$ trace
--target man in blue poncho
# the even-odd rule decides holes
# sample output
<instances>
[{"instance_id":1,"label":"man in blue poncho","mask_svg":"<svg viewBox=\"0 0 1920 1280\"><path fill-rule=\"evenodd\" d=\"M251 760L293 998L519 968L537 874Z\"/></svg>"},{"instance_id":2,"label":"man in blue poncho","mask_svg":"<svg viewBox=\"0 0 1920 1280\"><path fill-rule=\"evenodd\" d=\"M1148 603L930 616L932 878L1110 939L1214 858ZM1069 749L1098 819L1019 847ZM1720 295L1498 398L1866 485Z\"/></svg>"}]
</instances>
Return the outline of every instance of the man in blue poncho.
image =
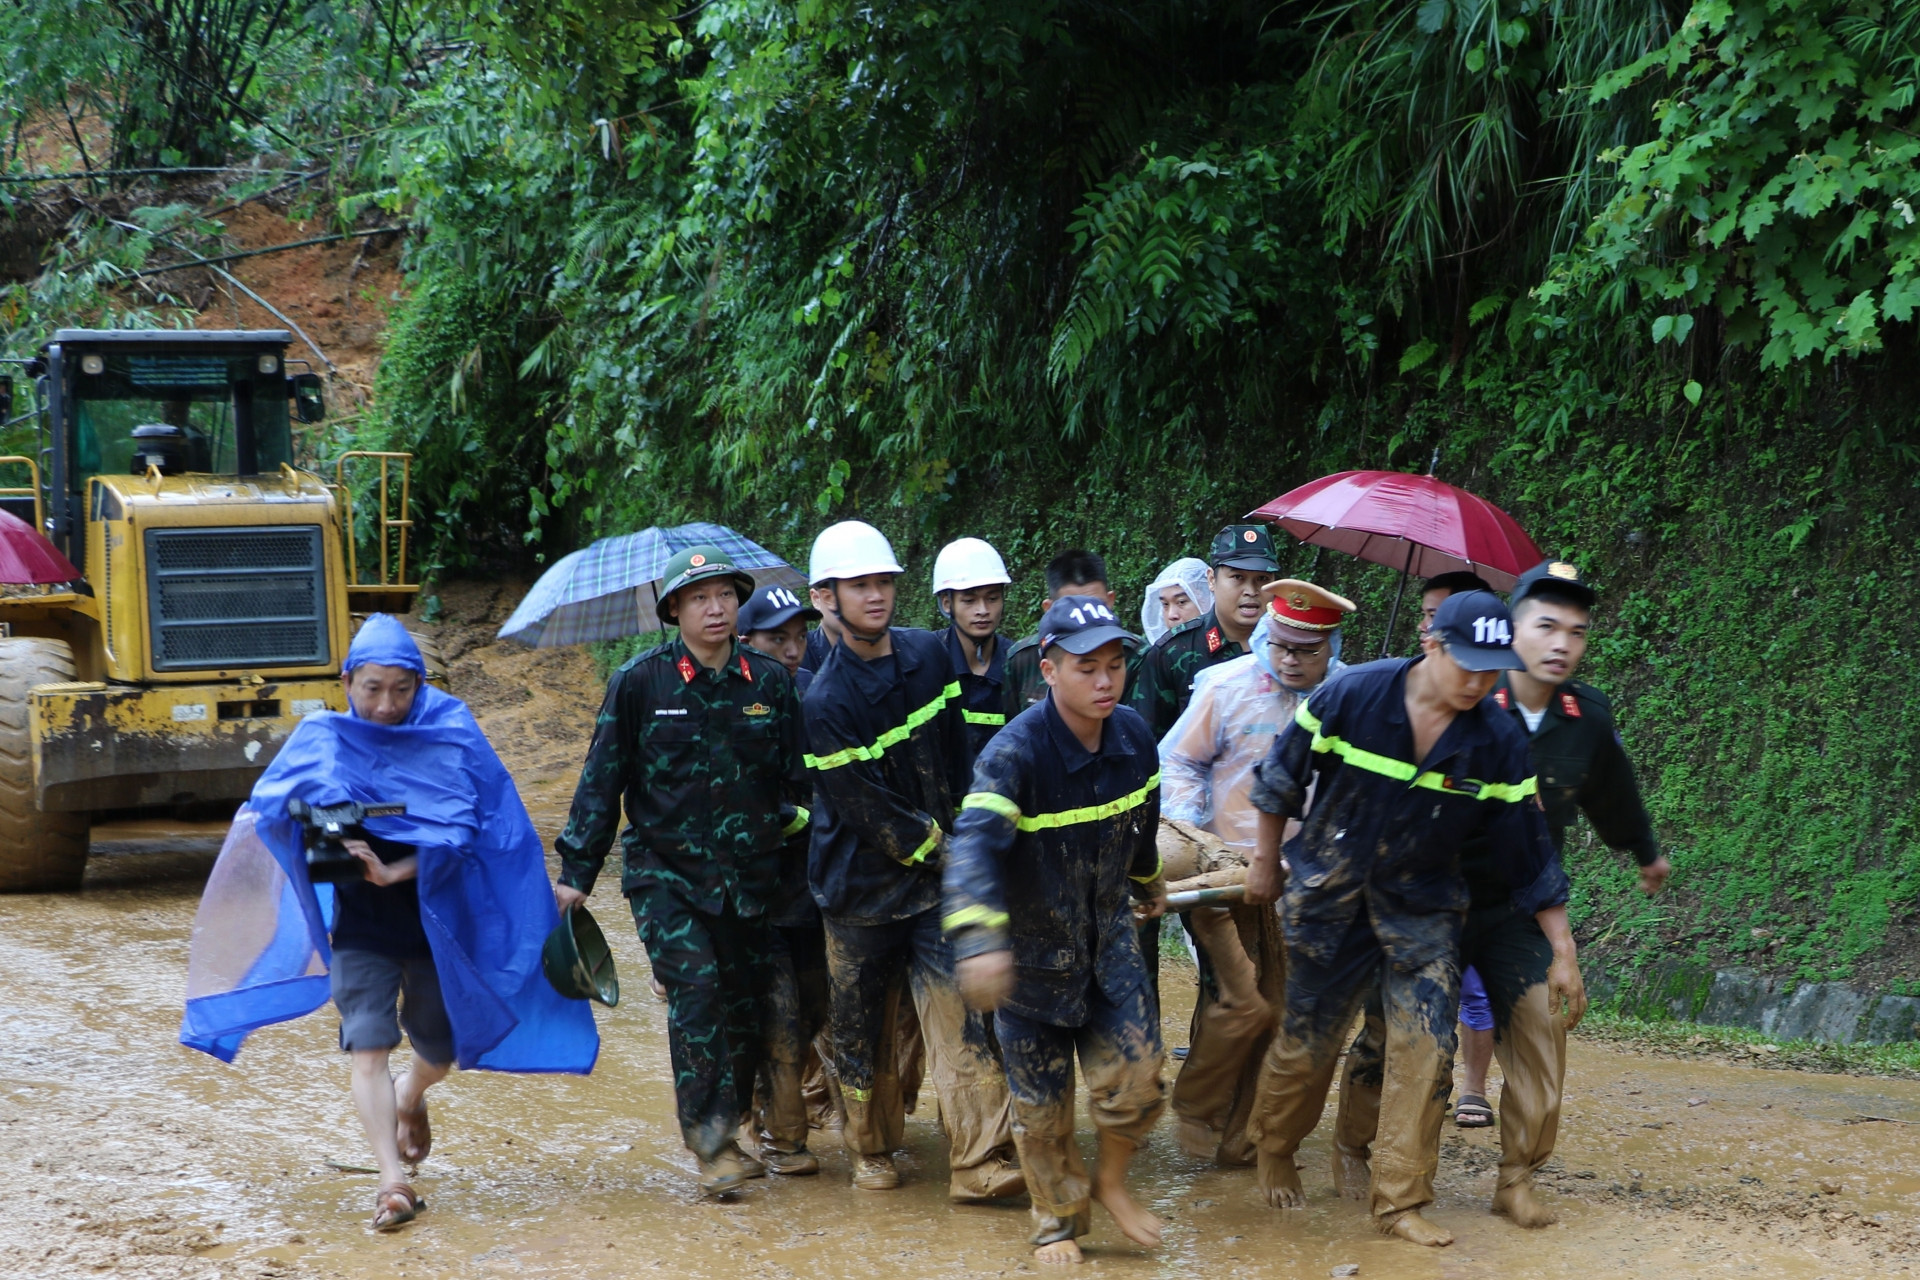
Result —
<instances>
[{"instance_id":1,"label":"man in blue poncho","mask_svg":"<svg viewBox=\"0 0 1920 1280\"><path fill-rule=\"evenodd\" d=\"M238 815L196 915L182 1042L230 1062L251 1030L313 1011L331 997L340 1012L340 1046L353 1056L353 1096L380 1170L373 1227L387 1230L411 1220L425 1204L405 1178L401 1162L419 1164L432 1147L424 1093L455 1065L499 1070L587 1072L597 1056L598 1040L586 1003L566 1001L545 982L540 947L557 920L540 842L509 777L463 702L427 685L420 650L396 618L374 614L350 647L343 676L350 711L311 715L295 730ZM406 806L403 815L367 818L363 837L345 840L346 849L364 864L363 878L315 884L308 874L299 828L288 814L290 802ZM415 1052L410 1068L394 1081L387 1064L404 1028Z\"/></svg>"}]
</instances>

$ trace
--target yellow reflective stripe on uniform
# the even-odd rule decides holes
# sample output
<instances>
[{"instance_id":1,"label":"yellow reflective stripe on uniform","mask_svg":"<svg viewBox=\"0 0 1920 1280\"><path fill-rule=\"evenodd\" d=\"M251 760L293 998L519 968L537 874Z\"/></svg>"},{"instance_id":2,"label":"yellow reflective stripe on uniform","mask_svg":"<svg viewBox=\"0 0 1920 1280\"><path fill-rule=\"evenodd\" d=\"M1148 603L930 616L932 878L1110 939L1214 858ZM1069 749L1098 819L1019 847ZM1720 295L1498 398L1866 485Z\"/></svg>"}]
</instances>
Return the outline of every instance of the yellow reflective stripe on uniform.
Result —
<instances>
[{"instance_id":1,"label":"yellow reflective stripe on uniform","mask_svg":"<svg viewBox=\"0 0 1920 1280\"><path fill-rule=\"evenodd\" d=\"M941 829L936 825L926 840L905 861L906 865L913 865L921 863L938 845L942 834Z\"/></svg>"},{"instance_id":2,"label":"yellow reflective stripe on uniform","mask_svg":"<svg viewBox=\"0 0 1920 1280\"><path fill-rule=\"evenodd\" d=\"M1016 803L1010 799L997 793L987 792L967 793L959 806L963 810L971 808L988 810L1016 823L1021 820L1021 812Z\"/></svg>"},{"instance_id":3,"label":"yellow reflective stripe on uniform","mask_svg":"<svg viewBox=\"0 0 1920 1280\"><path fill-rule=\"evenodd\" d=\"M1006 912L993 910L982 905L972 905L944 917L942 924L943 931L948 932L967 927L979 927L1003 930L1010 922L1010 917Z\"/></svg>"},{"instance_id":4,"label":"yellow reflective stripe on uniform","mask_svg":"<svg viewBox=\"0 0 1920 1280\"><path fill-rule=\"evenodd\" d=\"M796 806L794 818L784 827L782 833L783 837L790 837L805 829L810 820L810 811L803 807Z\"/></svg>"},{"instance_id":5,"label":"yellow reflective stripe on uniform","mask_svg":"<svg viewBox=\"0 0 1920 1280\"><path fill-rule=\"evenodd\" d=\"M1121 798L1103 804L1055 813L1024 816L1017 819L1017 829L1024 831L1051 829L1101 820L1127 812L1144 803L1149 795L1160 786L1161 776L1157 770L1141 788Z\"/></svg>"},{"instance_id":6,"label":"yellow reflective stripe on uniform","mask_svg":"<svg viewBox=\"0 0 1920 1280\"><path fill-rule=\"evenodd\" d=\"M1144 876L1130 876L1129 878L1137 883L1149 884L1161 878L1164 868L1164 859L1157 854L1155 868L1151 874Z\"/></svg>"},{"instance_id":7,"label":"yellow reflective stripe on uniform","mask_svg":"<svg viewBox=\"0 0 1920 1280\"><path fill-rule=\"evenodd\" d=\"M945 686L941 694L925 706L909 714L903 724L880 735L871 746L854 746L835 751L824 756L804 755L805 767L823 771L842 766L856 760L879 760L887 748L906 740L912 731L932 719L950 702L961 697L961 689L956 681Z\"/></svg>"},{"instance_id":8,"label":"yellow reflective stripe on uniform","mask_svg":"<svg viewBox=\"0 0 1920 1280\"><path fill-rule=\"evenodd\" d=\"M981 712L969 710L962 710L963 718L966 724L999 727L1003 727L1006 723L1006 717L1003 713Z\"/></svg>"},{"instance_id":9,"label":"yellow reflective stripe on uniform","mask_svg":"<svg viewBox=\"0 0 1920 1280\"><path fill-rule=\"evenodd\" d=\"M1538 790L1536 777L1531 776L1515 784L1481 782L1464 778L1461 786L1449 786L1447 776L1434 771L1421 771L1413 764L1359 748L1339 737L1324 734L1320 720L1312 716L1304 702L1296 710L1295 721L1313 735L1311 749L1316 752L1336 754L1344 761L1364 770L1421 788L1464 797L1517 803L1533 796Z\"/></svg>"},{"instance_id":10,"label":"yellow reflective stripe on uniform","mask_svg":"<svg viewBox=\"0 0 1920 1280\"><path fill-rule=\"evenodd\" d=\"M858 1089L841 1081L840 1088L842 1093L847 1097L860 1102L865 1102L870 1100L872 1096L872 1090Z\"/></svg>"}]
</instances>

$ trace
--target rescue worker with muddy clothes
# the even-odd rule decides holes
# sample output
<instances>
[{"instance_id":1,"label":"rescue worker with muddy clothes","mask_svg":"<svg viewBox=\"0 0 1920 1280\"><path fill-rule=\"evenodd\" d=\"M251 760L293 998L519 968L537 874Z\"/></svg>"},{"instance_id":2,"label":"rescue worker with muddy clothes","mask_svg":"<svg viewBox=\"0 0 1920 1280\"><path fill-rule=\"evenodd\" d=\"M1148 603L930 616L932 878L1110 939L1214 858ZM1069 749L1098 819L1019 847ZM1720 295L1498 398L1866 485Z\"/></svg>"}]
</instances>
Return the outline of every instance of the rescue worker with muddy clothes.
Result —
<instances>
[{"instance_id":1,"label":"rescue worker with muddy clothes","mask_svg":"<svg viewBox=\"0 0 1920 1280\"><path fill-rule=\"evenodd\" d=\"M1208 583L1215 602L1205 613L1172 629L1142 657L1128 696L1128 704L1145 718L1157 742L1173 728L1191 699L1194 679L1202 669L1249 654L1250 633L1266 608L1258 590L1279 574L1270 532L1264 524L1245 523L1225 526L1214 536L1209 553Z\"/></svg>"},{"instance_id":2,"label":"rescue worker with muddy clothes","mask_svg":"<svg viewBox=\"0 0 1920 1280\"><path fill-rule=\"evenodd\" d=\"M556 896L567 906L592 892L625 808L622 883L655 975L667 989L669 1038L679 1121L685 1143L700 1161L702 1188L719 1193L767 1170L738 1147L734 1133L748 1114L763 1049L762 1015L769 964L767 915L779 892L779 851L785 835L806 825L797 800L805 793L800 708L793 680L780 662L738 641L738 606L753 595L754 580L715 547L681 551L668 565L659 594L660 621L681 628L679 637L621 665L610 680L565 829L555 843L563 865Z\"/></svg>"},{"instance_id":3,"label":"rescue worker with muddy clothes","mask_svg":"<svg viewBox=\"0 0 1920 1280\"><path fill-rule=\"evenodd\" d=\"M1631 851L1641 869L1643 891L1657 894L1668 872L1604 694L1570 678L1583 651L1596 593L1572 563L1548 560L1520 577L1510 595L1516 651L1528 665L1524 672L1504 672L1490 700L1527 737L1553 844L1564 851L1567 831L1582 810L1609 847ZM1478 970L1487 989L1504 1081L1499 1108L1501 1155L1492 1210L1527 1228L1548 1226L1556 1217L1536 1196L1532 1176L1554 1154L1566 1065L1566 1027L1551 1006L1548 975L1554 952L1535 919L1515 910L1490 848L1478 843L1464 850L1462 867L1472 896L1462 941L1462 963ZM1384 1031L1370 1009L1366 1027L1348 1054L1335 1133L1335 1180L1351 1193L1364 1179L1378 1116ZM1519 700L1516 683L1546 698L1537 712Z\"/></svg>"},{"instance_id":4,"label":"rescue worker with muddy clothes","mask_svg":"<svg viewBox=\"0 0 1920 1280\"><path fill-rule=\"evenodd\" d=\"M807 1148L809 1127L802 1082L814 1038L826 1026L828 1005L824 939L820 915L806 884L811 835L808 809L800 806L788 827L779 855L779 885L768 914L769 962L765 1057L754 1095L760 1158L773 1173L798 1176L818 1173L819 1161ZM822 616L787 587L776 583L761 587L739 611L738 629L742 642L782 661L803 696L813 675L804 664L806 645L801 633Z\"/></svg>"},{"instance_id":5,"label":"rescue worker with muddy clothes","mask_svg":"<svg viewBox=\"0 0 1920 1280\"><path fill-rule=\"evenodd\" d=\"M823 530L814 544L808 578L837 616L843 636L816 673L804 701L808 770L814 785L809 883L825 924L831 997L830 1035L846 1117L844 1137L853 1160L856 1187L886 1191L900 1184L891 1154L903 1145L905 1112L893 1040L904 977L918 1015L950 1150L950 1195L960 1202L999 1198L1025 1190L1013 1145L1005 1079L984 1017L967 1009L955 984L952 954L940 930L941 871L949 834L973 764L957 684L941 638L924 630L892 627L899 565L885 536L864 522L846 521Z\"/></svg>"},{"instance_id":6,"label":"rescue worker with muddy clothes","mask_svg":"<svg viewBox=\"0 0 1920 1280\"><path fill-rule=\"evenodd\" d=\"M988 744L962 805L945 877L944 924L967 982L971 966L988 956L1009 981L989 995L1014 1103L1015 1133L1032 1200L1034 1243L1051 1262L1046 1248L1072 1242L1089 1231L1090 1199L1101 1200L1133 1239L1152 1219L1126 1196L1119 1176L1163 1110L1162 1045L1130 901L1138 898L1156 918L1165 906L1157 841L1160 775L1152 737L1138 715L1118 704L1126 674L1125 649L1138 643L1099 598L1068 595L1051 606L1039 632L1051 691ZM1074 1059L1078 1053L1102 1154L1095 1178L1090 1181L1074 1139Z\"/></svg>"},{"instance_id":7,"label":"rescue worker with muddy clothes","mask_svg":"<svg viewBox=\"0 0 1920 1280\"><path fill-rule=\"evenodd\" d=\"M1441 1125L1451 1089L1461 938L1471 894L1459 864L1464 849L1483 842L1517 912L1535 916L1556 941L1552 990L1566 997L1574 1021L1585 1006L1565 919L1568 883L1546 829L1524 737L1485 696L1500 670L1518 667L1507 607L1491 593L1469 591L1444 601L1417 657L1355 666L1308 697L1259 768L1251 799L1264 817L1247 887L1249 900L1265 900L1279 881L1278 834L1284 819L1301 818L1301 829L1288 843L1282 912L1287 952L1286 1007L1261 1071L1250 1133L1258 1149L1258 1182L1268 1203L1288 1209L1305 1203L1294 1154L1319 1121L1346 1033L1357 1011L1377 987L1384 1011L1386 1049L1379 1139L1372 1164L1371 1210L1380 1229L1416 1243L1445 1246L1453 1237L1420 1214L1432 1201Z\"/></svg>"},{"instance_id":8,"label":"rescue worker with muddy clothes","mask_svg":"<svg viewBox=\"0 0 1920 1280\"><path fill-rule=\"evenodd\" d=\"M1356 605L1308 581L1285 579L1266 585L1267 611L1252 635L1252 654L1202 670L1187 709L1159 746L1163 777L1162 813L1218 836L1244 860L1254 853L1259 815L1249 799L1255 771L1273 742L1314 690L1346 668L1338 661L1341 628ZM1193 940L1202 981L1190 1028L1190 1049L1170 1096L1182 1150L1232 1166L1254 1164L1254 1150L1246 1135L1260 1065L1271 1037L1274 1009L1284 1001L1284 951L1279 920L1271 906L1240 905L1195 908L1183 916Z\"/></svg>"},{"instance_id":9,"label":"rescue worker with muddy clothes","mask_svg":"<svg viewBox=\"0 0 1920 1280\"><path fill-rule=\"evenodd\" d=\"M1007 658L1010 642L998 629L1004 617L1006 589L1012 581L1002 557L987 541L968 536L951 542L937 554L932 576L932 593L950 624L942 634L961 693L960 703L971 750L975 757L1007 722L1006 705Z\"/></svg>"}]
</instances>

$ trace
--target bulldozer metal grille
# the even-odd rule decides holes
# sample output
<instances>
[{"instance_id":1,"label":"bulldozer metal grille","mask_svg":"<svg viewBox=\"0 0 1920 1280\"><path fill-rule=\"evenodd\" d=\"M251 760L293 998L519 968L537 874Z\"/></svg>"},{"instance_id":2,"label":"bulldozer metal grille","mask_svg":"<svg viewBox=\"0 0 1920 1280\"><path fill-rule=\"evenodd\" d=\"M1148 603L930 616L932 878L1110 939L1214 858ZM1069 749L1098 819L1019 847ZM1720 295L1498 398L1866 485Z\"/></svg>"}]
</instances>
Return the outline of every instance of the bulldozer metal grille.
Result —
<instances>
[{"instance_id":1,"label":"bulldozer metal grille","mask_svg":"<svg viewBox=\"0 0 1920 1280\"><path fill-rule=\"evenodd\" d=\"M323 546L319 525L204 529L149 529L145 531L154 670L172 670L265 665L317 665L329 660Z\"/></svg>"}]
</instances>

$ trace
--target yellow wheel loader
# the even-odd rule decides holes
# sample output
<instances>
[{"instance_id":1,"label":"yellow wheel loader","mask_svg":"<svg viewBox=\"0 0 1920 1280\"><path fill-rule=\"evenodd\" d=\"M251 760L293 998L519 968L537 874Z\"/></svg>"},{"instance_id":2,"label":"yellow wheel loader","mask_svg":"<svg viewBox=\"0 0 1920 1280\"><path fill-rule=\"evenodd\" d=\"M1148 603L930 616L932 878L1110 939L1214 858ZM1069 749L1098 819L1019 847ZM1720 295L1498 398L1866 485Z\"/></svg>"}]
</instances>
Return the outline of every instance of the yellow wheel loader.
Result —
<instances>
[{"instance_id":1,"label":"yellow wheel loader","mask_svg":"<svg viewBox=\"0 0 1920 1280\"><path fill-rule=\"evenodd\" d=\"M333 481L295 466L293 421L318 422L325 412L317 374L288 372L287 331L59 331L24 368L37 408L7 423L15 383L0 365L0 443L16 450L0 459L0 505L31 522L83 573L79 581L50 587L0 586L0 891L77 889L93 842L146 831L218 833L303 715L345 708L340 667L358 617L374 611L408 613L419 587L406 582L408 455L354 453L338 460ZM378 581L360 583L349 465L360 467L368 514L359 535L380 542Z\"/></svg>"}]
</instances>

